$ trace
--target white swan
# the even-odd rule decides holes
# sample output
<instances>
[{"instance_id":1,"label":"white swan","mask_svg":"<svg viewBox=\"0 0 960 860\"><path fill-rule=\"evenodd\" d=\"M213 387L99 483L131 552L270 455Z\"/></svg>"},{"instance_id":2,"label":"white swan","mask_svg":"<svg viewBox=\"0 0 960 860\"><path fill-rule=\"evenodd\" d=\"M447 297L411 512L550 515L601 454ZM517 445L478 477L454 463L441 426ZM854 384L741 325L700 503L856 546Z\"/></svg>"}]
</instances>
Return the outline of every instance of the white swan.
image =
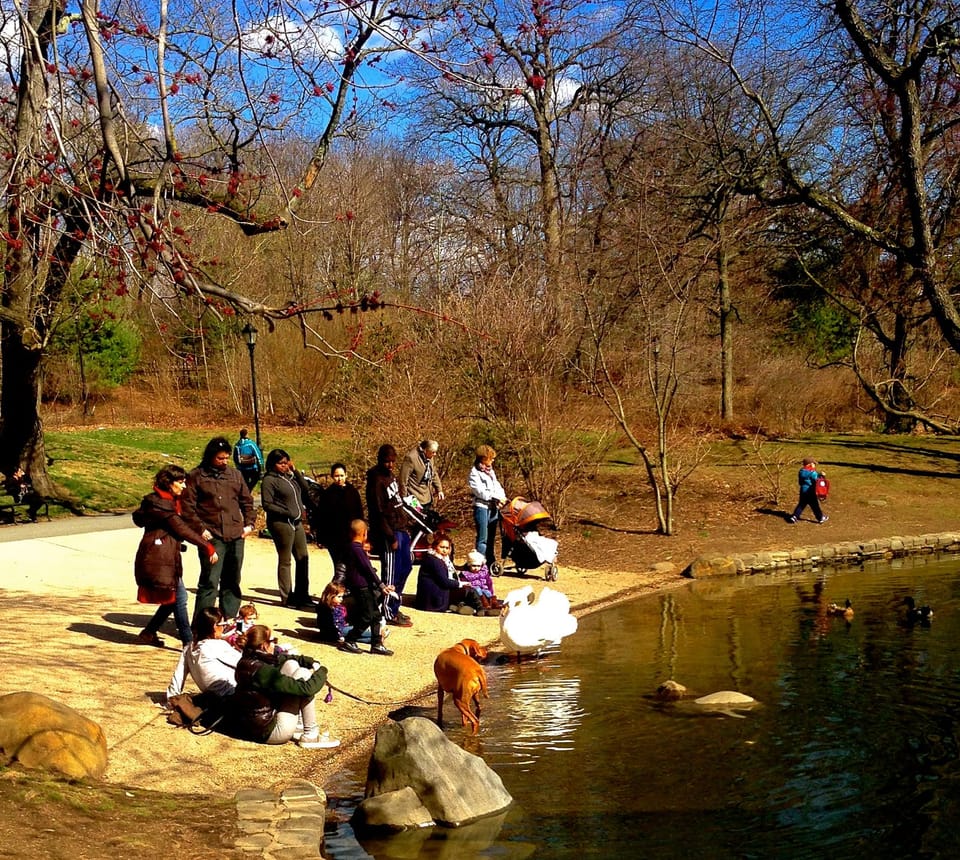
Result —
<instances>
[{"instance_id":1,"label":"white swan","mask_svg":"<svg viewBox=\"0 0 960 860\"><path fill-rule=\"evenodd\" d=\"M570 604L566 595L546 585L535 599L530 585L509 592L504 600L505 606L500 617L500 640L507 650L519 654L532 654L549 645L559 643L561 639L575 632L577 628L577 619L569 613Z\"/></svg>"}]
</instances>

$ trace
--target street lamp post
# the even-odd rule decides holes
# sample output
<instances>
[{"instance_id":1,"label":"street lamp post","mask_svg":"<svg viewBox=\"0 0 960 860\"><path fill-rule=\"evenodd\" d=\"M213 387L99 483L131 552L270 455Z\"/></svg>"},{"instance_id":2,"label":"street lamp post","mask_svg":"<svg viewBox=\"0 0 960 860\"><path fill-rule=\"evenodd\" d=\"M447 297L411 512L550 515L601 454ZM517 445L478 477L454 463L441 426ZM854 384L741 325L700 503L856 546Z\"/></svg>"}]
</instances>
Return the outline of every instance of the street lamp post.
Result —
<instances>
[{"instance_id":1,"label":"street lamp post","mask_svg":"<svg viewBox=\"0 0 960 860\"><path fill-rule=\"evenodd\" d=\"M249 321L242 331L246 339L250 357L250 365L253 408L257 446L262 450L259 415L254 354L258 331Z\"/></svg>"}]
</instances>

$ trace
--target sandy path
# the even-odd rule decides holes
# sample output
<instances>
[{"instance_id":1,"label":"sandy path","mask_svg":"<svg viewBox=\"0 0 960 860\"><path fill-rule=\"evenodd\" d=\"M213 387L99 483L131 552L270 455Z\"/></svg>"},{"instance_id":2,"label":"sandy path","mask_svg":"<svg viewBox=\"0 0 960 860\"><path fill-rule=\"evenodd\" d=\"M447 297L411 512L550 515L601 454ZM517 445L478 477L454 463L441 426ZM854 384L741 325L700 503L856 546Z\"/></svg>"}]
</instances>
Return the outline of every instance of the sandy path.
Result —
<instances>
[{"instance_id":1,"label":"sandy path","mask_svg":"<svg viewBox=\"0 0 960 860\"><path fill-rule=\"evenodd\" d=\"M336 693L332 703L319 706L321 726L344 741L337 751L303 751L294 745L267 747L218 735L196 736L169 726L154 700L164 692L178 656L176 636L165 635L168 647L161 649L136 644L135 637L151 615L153 608L136 604L131 564L141 532L131 527L85 534L55 535L38 527L23 528L26 540L0 540L0 593L3 597L4 622L0 627L3 668L0 693L28 690L42 692L81 711L104 727L110 753L108 781L180 793L219 793L301 777L335 789L336 774L348 760L367 760L375 728L396 705L368 706ZM396 656L348 655L313 640L313 619L307 614L278 606L275 588L276 555L271 541L251 538L246 547L243 581L246 597L259 605L260 620L274 627L280 637L328 666L331 683L362 698L379 702L409 702L428 715L435 712L432 666L436 652L466 636L491 644L499 638L498 619L408 611L415 621L411 629L393 629L388 643ZM567 594L575 608L620 599L640 590L684 582L674 572L616 573L561 568L556 588ZM311 590L317 595L332 574L327 552L311 547ZM499 595L529 582L539 592L545 582L506 576L496 581ZM187 587L196 582L198 565L192 550L185 557ZM415 590L415 572L407 586L408 595Z\"/></svg>"}]
</instances>

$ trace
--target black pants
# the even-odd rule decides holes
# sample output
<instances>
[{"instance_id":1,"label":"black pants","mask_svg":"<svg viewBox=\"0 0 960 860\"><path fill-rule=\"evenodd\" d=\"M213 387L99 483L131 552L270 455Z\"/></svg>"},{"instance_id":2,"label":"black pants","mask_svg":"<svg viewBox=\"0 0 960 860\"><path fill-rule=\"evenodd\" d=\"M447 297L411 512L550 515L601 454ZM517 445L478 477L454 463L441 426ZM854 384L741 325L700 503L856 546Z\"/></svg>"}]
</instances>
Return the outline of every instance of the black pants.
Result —
<instances>
[{"instance_id":1,"label":"black pants","mask_svg":"<svg viewBox=\"0 0 960 860\"><path fill-rule=\"evenodd\" d=\"M382 616L379 603L379 593L370 588L352 589L351 594L353 601L353 609L349 620L352 626L345 639L355 644L369 626L371 634L371 643L375 645L381 642L381 622Z\"/></svg>"},{"instance_id":2,"label":"black pants","mask_svg":"<svg viewBox=\"0 0 960 860\"><path fill-rule=\"evenodd\" d=\"M818 522L823 519L823 515L820 506L816 493L816 488L812 487L811 489L801 492L797 506L793 514L793 519L799 519L804 509L809 506L814 516Z\"/></svg>"}]
</instances>

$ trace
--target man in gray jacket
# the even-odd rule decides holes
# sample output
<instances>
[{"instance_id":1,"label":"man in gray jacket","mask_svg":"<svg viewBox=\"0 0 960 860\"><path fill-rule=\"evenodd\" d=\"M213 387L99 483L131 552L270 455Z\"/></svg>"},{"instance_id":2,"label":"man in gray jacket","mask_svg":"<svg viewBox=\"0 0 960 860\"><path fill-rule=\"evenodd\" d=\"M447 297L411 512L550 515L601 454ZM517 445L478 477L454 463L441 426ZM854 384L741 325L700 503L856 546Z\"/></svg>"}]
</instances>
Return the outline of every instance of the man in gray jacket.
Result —
<instances>
[{"instance_id":1,"label":"man in gray jacket","mask_svg":"<svg viewBox=\"0 0 960 860\"><path fill-rule=\"evenodd\" d=\"M443 501L444 497L441 480L435 469L433 461L439 447L437 440L424 440L416 447L407 453L400 468L399 477L400 490L404 497L413 495L426 510L432 510L436 501Z\"/></svg>"}]
</instances>

